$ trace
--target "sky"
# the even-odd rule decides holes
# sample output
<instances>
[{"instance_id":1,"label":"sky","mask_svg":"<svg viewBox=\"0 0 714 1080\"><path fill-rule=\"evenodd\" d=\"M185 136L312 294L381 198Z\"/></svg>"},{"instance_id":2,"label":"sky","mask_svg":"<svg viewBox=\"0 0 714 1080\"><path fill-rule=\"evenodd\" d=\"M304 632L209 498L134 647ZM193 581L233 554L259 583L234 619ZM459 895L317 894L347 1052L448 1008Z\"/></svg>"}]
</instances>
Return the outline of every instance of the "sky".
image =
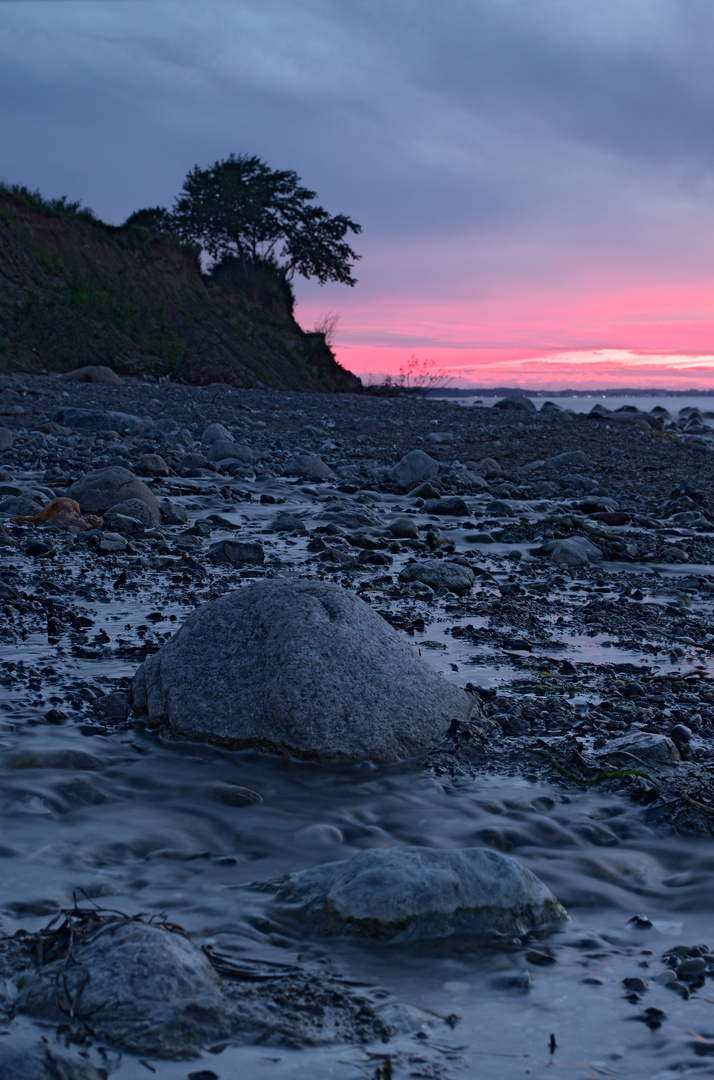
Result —
<instances>
[{"instance_id":1,"label":"sky","mask_svg":"<svg viewBox=\"0 0 714 1080\"><path fill-rule=\"evenodd\" d=\"M116 225L141 206L171 205L189 169L239 153L257 155L274 168L295 170L329 212L347 214L362 225L355 288L296 280L297 318L307 330L338 313L334 348L340 363L369 380L396 374L414 356L464 386L714 388L714 4L707 0L472 0L189 0L0 0L0 178L56 196L66 194Z\"/></svg>"}]
</instances>

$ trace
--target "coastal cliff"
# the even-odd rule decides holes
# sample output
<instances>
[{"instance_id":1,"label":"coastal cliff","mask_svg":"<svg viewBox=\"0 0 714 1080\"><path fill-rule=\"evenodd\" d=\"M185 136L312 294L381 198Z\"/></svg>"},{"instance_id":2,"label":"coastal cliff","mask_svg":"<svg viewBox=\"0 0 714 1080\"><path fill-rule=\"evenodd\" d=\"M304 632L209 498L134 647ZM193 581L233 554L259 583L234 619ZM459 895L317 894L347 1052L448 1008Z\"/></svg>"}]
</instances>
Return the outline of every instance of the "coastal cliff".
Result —
<instances>
[{"instance_id":1,"label":"coastal cliff","mask_svg":"<svg viewBox=\"0 0 714 1080\"><path fill-rule=\"evenodd\" d=\"M275 275L247 276L226 269L209 276L203 274L196 253L142 227L111 227L86 214L55 212L15 193L0 189L0 372L64 372L88 364L106 364L122 375L167 375L200 385L221 381L245 388L351 392L361 389L360 380L339 365L321 333L303 331L293 316L291 288Z\"/></svg>"}]
</instances>

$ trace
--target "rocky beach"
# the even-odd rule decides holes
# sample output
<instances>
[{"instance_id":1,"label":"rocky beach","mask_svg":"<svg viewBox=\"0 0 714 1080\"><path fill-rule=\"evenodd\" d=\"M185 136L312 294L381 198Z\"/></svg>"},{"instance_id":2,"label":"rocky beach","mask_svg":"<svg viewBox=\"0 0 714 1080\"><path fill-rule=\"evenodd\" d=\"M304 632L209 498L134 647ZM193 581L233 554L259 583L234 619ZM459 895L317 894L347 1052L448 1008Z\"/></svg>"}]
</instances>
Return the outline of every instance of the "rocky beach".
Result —
<instances>
[{"instance_id":1,"label":"rocky beach","mask_svg":"<svg viewBox=\"0 0 714 1080\"><path fill-rule=\"evenodd\" d=\"M546 1076L669 1077L707 1073L714 1048L709 991L714 968L710 899L714 878L714 429L697 409L576 413L514 396L488 408L413 396L293 392L120 376L101 366L68 375L8 374L0 378L0 793L4 825L0 845L0 1075L26 1080L270 1077L358 1078Z\"/></svg>"}]
</instances>

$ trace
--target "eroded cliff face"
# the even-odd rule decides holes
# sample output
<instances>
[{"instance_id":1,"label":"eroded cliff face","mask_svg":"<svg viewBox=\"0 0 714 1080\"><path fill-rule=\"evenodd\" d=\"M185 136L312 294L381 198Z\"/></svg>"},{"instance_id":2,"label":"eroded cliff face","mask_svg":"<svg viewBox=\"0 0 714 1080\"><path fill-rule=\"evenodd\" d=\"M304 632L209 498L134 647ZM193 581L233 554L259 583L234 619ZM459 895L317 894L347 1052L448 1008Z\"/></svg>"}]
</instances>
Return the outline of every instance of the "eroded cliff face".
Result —
<instances>
[{"instance_id":1,"label":"eroded cliff face","mask_svg":"<svg viewBox=\"0 0 714 1080\"><path fill-rule=\"evenodd\" d=\"M79 217L47 213L0 191L0 371L67 371L86 364L107 364L123 375L171 375L200 385L221 380L239 386L292 390L359 391L360 381L337 363L322 334L304 332L295 321L287 292L278 288L267 298L264 290L239 289L226 278L220 283L202 274L196 255L142 229L113 227Z\"/></svg>"}]
</instances>

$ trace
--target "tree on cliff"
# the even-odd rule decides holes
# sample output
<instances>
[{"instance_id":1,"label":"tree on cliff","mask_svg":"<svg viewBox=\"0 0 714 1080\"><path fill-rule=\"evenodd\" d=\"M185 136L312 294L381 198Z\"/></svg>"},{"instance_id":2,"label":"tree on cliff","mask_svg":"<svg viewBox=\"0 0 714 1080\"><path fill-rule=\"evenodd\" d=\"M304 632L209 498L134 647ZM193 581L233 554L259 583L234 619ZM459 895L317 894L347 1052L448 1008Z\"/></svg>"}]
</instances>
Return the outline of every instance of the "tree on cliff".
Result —
<instances>
[{"instance_id":1,"label":"tree on cliff","mask_svg":"<svg viewBox=\"0 0 714 1080\"><path fill-rule=\"evenodd\" d=\"M271 264L288 281L296 274L316 279L322 284L331 281L353 285L352 264L360 258L345 241L349 233L359 234L362 227L343 214L333 215L313 203L317 193L301 186L299 176L292 170L273 170L257 157L233 154L203 170L197 166L189 172L170 216L169 230L186 242L196 243L216 262L236 258L244 264Z\"/></svg>"}]
</instances>

